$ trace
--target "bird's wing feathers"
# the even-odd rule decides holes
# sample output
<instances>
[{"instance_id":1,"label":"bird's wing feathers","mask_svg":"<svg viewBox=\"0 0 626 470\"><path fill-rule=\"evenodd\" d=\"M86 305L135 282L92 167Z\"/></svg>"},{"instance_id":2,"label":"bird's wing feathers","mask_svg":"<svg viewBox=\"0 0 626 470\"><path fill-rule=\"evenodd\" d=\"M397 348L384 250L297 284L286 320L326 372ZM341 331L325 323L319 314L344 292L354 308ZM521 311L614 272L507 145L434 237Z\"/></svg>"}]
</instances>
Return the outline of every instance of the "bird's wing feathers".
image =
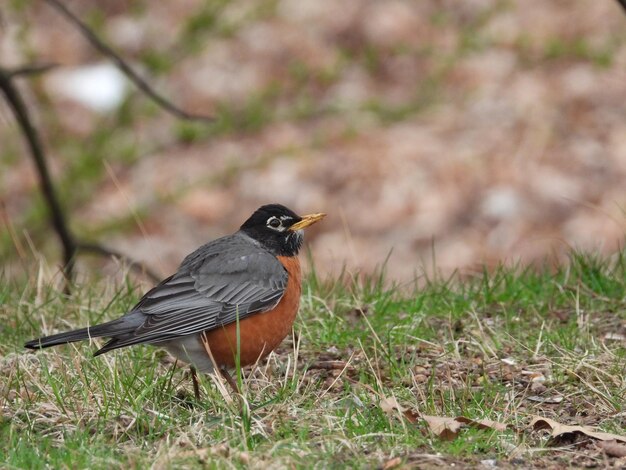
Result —
<instances>
[{"instance_id":1,"label":"bird's wing feathers","mask_svg":"<svg viewBox=\"0 0 626 470\"><path fill-rule=\"evenodd\" d=\"M220 327L258 312L270 310L281 300L287 284L288 275L281 263L270 253L248 240L231 236L203 246L184 260L177 274L165 280L146 294L129 315L144 317L143 321L133 332L115 337L111 342L112 348L147 342L155 343Z\"/></svg>"}]
</instances>

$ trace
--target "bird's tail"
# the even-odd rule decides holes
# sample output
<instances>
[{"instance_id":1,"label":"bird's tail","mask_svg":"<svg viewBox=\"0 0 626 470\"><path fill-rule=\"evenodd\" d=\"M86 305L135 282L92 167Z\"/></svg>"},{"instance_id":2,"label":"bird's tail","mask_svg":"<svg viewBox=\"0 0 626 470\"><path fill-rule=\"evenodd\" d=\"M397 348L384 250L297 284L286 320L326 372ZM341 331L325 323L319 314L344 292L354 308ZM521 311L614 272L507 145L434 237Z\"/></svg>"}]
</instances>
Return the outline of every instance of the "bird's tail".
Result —
<instances>
[{"instance_id":1,"label":"bird's tail","mask_svg":"<svg viewBox=\"0 0 626 470\"><path fill-rule=\"evenodd\" d=\"M124 330L123 323L118 319L107 323L56 334L32 340L23 345L29 349L41 349L62 344L75 342L87 339L108 336L108 337L116 335Z\"/></svg>"}]
</instances>

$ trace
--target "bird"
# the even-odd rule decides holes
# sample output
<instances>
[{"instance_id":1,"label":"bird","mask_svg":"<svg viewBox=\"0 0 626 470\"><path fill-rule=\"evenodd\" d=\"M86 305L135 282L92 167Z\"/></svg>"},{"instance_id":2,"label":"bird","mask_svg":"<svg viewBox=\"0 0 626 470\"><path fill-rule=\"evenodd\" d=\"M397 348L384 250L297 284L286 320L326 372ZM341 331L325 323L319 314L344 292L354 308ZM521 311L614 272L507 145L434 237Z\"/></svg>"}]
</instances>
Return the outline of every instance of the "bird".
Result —
<instances>
[{"instance_id":1,"label":"bird","mask_svg":"<svg viewBox=\"0 0 626 470\"><path fill-rule=\"evenodd\" d=\"M105 323L43 337L26 342L25 349L39 349L94 338L110 338L93 356L97 356L119 348L140 344L147 344L164 348L177 359L190 364L196 397L200 396L195 372L214 373L216 367L235 391L239 391L227 369L254 364L274 350L291 331L299 308L302 277L298 254L302 246L304 229L325 217L324 212L300 216L280 203L260 206L243 224L237 232L206 243L185 257L176 272L148 291L130 311L118 318Z\"/></svg>"}]
</instances>

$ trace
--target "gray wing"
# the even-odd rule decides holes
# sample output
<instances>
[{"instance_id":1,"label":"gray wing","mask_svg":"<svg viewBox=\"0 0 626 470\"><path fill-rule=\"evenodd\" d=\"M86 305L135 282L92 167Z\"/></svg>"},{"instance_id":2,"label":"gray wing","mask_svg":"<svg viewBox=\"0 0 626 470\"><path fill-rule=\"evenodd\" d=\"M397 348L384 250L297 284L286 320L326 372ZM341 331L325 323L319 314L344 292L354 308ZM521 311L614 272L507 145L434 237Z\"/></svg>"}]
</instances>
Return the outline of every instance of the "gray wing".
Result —
<instances>
[{"instance_id":1,"label":"gray wing","mask_svg":"<svg viewBox=\"0 0 626 470\"><path fill-rule=\"evenodd\" d=\"M198 249L184 260L178 272L148 292L125 318L135 324L136 328L115 336L97 354L121 347L145 342L156 343L216 328L231 323L255 313L269 310L275 306L283 296L288 280L287 271L275 257L246 236L238 233L212 242Z\"/></svg>"}]
</instances>

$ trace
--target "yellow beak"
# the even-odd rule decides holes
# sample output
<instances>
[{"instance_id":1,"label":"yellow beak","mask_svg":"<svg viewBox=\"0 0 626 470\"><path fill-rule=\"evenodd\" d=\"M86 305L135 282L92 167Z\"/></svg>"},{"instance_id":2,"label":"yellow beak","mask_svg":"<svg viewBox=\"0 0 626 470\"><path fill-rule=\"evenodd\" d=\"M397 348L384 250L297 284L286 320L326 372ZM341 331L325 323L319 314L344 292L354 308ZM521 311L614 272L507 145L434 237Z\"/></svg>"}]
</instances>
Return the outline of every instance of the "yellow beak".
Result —
<instances>
[{"instance_id":1,"label":"yellow beak","mask_svg":"<svg viewBox=\"0 0 626 470\"><path fill-rule=\"evenodd\" d=\"M327 215L324 213L314 213L316 214L311 214L303 216L302 218L303 219L289 227L289 231L296 231L307 227L317 222L325 217Z\"/></svg>"}]
</instances>

